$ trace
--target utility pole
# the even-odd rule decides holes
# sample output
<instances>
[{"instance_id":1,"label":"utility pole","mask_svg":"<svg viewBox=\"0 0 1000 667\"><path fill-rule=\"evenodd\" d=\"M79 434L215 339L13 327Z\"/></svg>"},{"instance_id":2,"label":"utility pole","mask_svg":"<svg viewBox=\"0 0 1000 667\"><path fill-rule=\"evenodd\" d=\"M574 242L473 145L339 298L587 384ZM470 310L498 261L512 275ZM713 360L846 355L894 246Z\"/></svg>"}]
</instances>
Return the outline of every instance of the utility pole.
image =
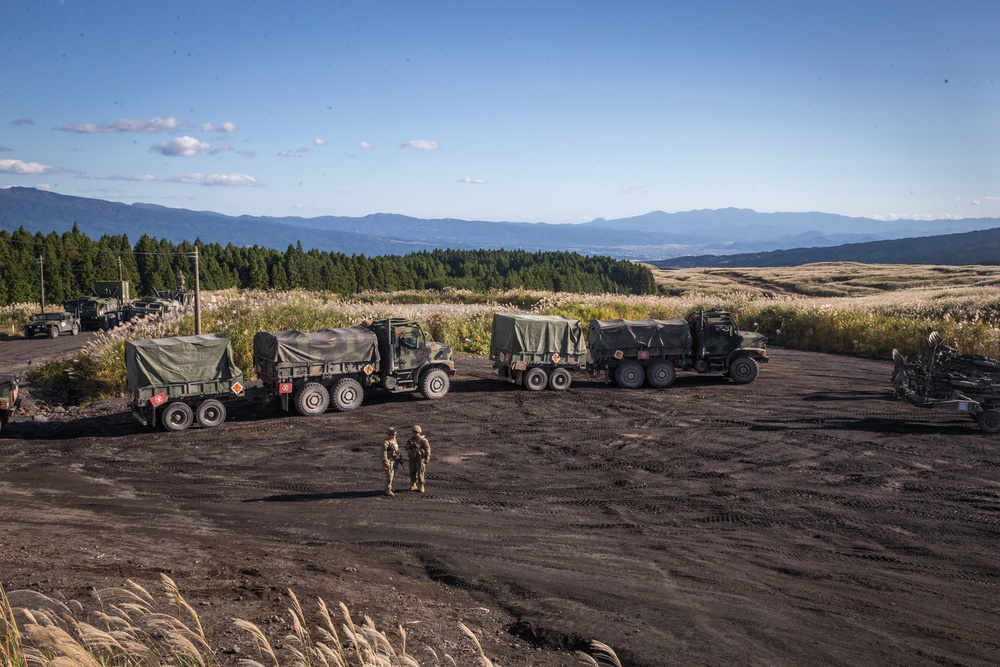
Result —
<instances>
[{"instance_id":1,"label":"utility pole","mask_svg":"<svg viewBox=\"0 0 1000 667\"><path fill-rule=\"evenodd\" d=\"M194 262L194 286L195 292L194 315L195 335L201 335L201 319L200 296L199 258L198 247L199 246L195 245L193 254Z\"/></svg>"},{"instance_id":2,"label":"utility pole","mask_svg":"<svg viewBox=\"0 0 1000 667\"><path fill-rule=\"evenodd\" d=\"M44 278L44 272L43 268L44 262L42 255L39 255L38 258L40 277L40 307L42 312L46 311L45 310L45 301Z\"/></svg>"}]
</instances>

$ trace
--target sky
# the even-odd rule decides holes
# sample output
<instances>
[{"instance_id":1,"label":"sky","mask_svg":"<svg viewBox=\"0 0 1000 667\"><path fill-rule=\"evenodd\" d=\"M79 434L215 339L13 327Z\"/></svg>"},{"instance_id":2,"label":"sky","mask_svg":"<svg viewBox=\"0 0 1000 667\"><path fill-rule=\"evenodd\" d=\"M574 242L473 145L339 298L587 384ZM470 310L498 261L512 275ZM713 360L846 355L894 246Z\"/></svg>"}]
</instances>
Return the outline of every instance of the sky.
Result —
<instances>
[{"instance_id":1,"label":"sky","mask_svg":"<svg viewBox=\"0 0 1000 667\"><path fill-rule=\"evenodd\" d=\"M881 219L1000 217L1000 4L994 0L608 2L546 0L489 2L275 1L7 0L0 25L0 187L34 187L68 195L241 215L286 216L361 216L384 211L423 218L562 223L629 217L657 210L670 212L733 207L762 211L817 211Z\"/></svg>"}]
</instances>

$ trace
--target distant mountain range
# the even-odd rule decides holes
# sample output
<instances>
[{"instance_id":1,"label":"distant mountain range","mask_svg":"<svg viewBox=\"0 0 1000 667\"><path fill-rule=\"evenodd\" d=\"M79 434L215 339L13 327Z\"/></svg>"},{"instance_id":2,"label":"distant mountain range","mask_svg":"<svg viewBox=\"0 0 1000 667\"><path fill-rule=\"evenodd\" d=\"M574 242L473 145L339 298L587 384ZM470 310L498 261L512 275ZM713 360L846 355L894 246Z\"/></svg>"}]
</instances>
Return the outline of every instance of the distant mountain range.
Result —
<instances>
[{"instance_id":1,"label":"distant mountain range","mask_svg":"<svg viewBox=\"0 0 1000 667\"><path fill-rule=\"evenodd\" d=\"M635 217L570 224L469 221L454 219L422 219L394 214L378 213L362 217L321 216L312 218L294 217L234 216L145 204L126 204L62 195L31 188L0 189L0 229L12 231L22 226L32 232L65 232L75 224L90 237L126 234L132 243L144 234L177 242L200 239L204 242L271 247L282 250L301 241L304 248L367 255L403 254L438 248L464 249L495 248L538 250L563 250L674 265L678 262L697 262L701 267L714 260L704 257L722 255L734 261L788 262L799 255L783 255L781 260L772 259L769 252L811 247L813 261L832 259L836 248L859 248L873 257L880 256L876 242L934 236L1000 228L1000 218L882 221L823 213L766 213L734 208L668 213L658 211ZM935 242L927 253L942 247ZM928 259L934 263L949 263L938 259Z\"/></svg>"}]
</instances>

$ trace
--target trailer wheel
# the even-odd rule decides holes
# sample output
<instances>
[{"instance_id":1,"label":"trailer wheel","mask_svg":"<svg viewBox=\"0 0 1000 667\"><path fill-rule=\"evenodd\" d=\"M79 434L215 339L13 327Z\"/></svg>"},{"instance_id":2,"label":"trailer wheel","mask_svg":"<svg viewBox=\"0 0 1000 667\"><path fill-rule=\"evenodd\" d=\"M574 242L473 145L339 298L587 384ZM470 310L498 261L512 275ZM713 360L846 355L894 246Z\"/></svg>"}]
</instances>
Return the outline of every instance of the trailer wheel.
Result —
<instances>
[{"instance_id":1,"label":"trailer wheel","mask_svg":"<svg viewBox=\"0 0 1000 667\"><path fill-rule=\"evenodd\" d=\"M571 373L565 368L555 368L549 377L548 384L549 388L556 391L562 391L568 389L572 381Z\"/></svg>"},{"instance_id":2,"label":"trailer wheel","mask_svg":"<svg viewBox=\"0 0 1000 667\"><path fill-rule=\"evenodd\" d=\"M674 382L676 378L676 370L673 364L669 361L661 359L655 361L648 367L647 374L647 381L650 386L656 388L666 388L671 386Z\"/></svg>"},{"instance_id":3,"label":"trailer wheel","mask_svg":"<svg viewBox=\"0 0 1000 667\"><path fill-rule=\"evenodd\" d=\"M220 425L226 420L227 412L224 404L215 399L208 399L200 403L196 411L196 418L199 424L206 428L213 428Z\"/></svg>"},{"instance_id":4,"label":"trailer wheel","mask_svg":"<svg viewBox=\"0 0 1000 667\"><path fill-rule=\"evenodd\" d=\"M981 430L986 433L995 433L1000 432L1000 411L993 409L985 409L978 414L977 421Z\"/></svg>"},{"instance_id":5,"label":"trailer wheel","mask_svg":"<svg viewBox=\"0 0 1000 667\"><path fill-rule=\"evenodd\" d=\"M59 334L59 330L57 326L51 326L48 330L48 335L50 339L54 339L58 338Z\"/></svg>"},{"instance_id":6,"label":"trailer wheel","mask_svg":"<svg viewBox=\"0 0 1000 667\"><path fill-rule=\"evenodd\" d=\"M360 383L356 380L352 378L341 378L333 388L332 399L335 409L341 412L346 412L354 410L361 406L363 399L363 389Z\"/></svg>"},{"instance_id":7,"label":"trailer wheel","mask_svg":"<svg viewBox=\"0 0 1000 667\"><path fill-rule=\"evenodd\" d=\"M188 428L192 425L194 417L191 407L182 402L177 401L168 404L162 409L161 418L161 422L165 429L171 431L182 431Z\"/></svg>"},{"instance_id":8,"label":"trailer wheel","mask_svg":"<svg viewBox=\"0 0 1000 667\"><path fill-rule=\"evenodd\" d=\"M327 410L330 400L330 396L325 386L319 383L313 382L309 382L302 386L295 395L295 406L300 415L307 416L313 416L321 414Z\"/></svg>"},{"instance_id":9,"label":"trailer wheel","mask_svg":"<svg viewBox=\"0 0 1000 667\"><path fill-rule=\"evenodd\" d=\"M432 368L424 374L420 384L420 390L422 395L426 398L432 400L438 399L443 397L448 393L450 386L450 379L447 373L443 370L439 368Z\"/></svg>"},{"instance_id":10,"label":"trailer wheel","mask_svg":"<svg viewBox=\"0 0 1000 667\"><path fill-rule=\"evenodd\" d=\"M530 391L540 391L546 387L548 383L548 375L545 369L540 367L533 367L525 373L523 381L524 387Z\"/></svg>"},{"instance_id":11,"label":"trailer wheel","mask_svg":"<svg viewBox=\"0 0 1000 667\"><path fill-rule=\"evenodd\" d=\"M730 377L735 383L742 384L746 384L751 382L758 376L759 367L757 363L753 358L746 356L740 356L733 360L730 365L728 373Z\"/></svg>"},{"instance_id":12,"label":"trailer wheel","mask_svg":"<svg viewBox=\"0 0 1000 667\"><path fill-rule=\"evenodd\" d=\"M615 371L615 381L621 387L631 389L636 389L642 386L645 379L645 373L643 368L637 361L626 361L619 365Z\"/></svg>"}]
</instances>

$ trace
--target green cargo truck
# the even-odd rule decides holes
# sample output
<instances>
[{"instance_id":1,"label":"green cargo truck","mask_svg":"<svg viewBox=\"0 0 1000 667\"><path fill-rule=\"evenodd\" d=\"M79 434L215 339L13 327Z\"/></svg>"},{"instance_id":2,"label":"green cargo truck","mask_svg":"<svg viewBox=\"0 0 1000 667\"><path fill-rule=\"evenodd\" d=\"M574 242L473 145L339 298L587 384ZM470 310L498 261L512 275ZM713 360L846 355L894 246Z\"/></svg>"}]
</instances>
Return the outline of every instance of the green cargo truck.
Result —
<instances>
[{"instance_id":1,"label":"green cargo truck","mask_svg":"<svg viewBox=\"0 0 1000 667\"><path fill-rule=\"evenodd\" d=\"M205 334L192 336L125 341L125 353L128 405L136 419L144 425L155 426L159 423L168 430L181 431L190 427L195 420L204 427L210 428L223 424L227 415L227 404L246 395L243 373L234 363L229 339L219 334Z\"/></svg>"},{"instance_id":2,"label":"green cargo truck","mask_svg":"<svg viewBox=\"0 0 1000 667\"><path fill-rule=\"evenodd\" d=\"M756 332L740 331L729 312L700 310L692 313L686 319L656 320L592 320L588 328L587 345L589 356L588 371L627 388L638 388L645 382L656 388L668 387L674 382L677 370L689 370L701 373L717 373L725 375L740 384L752 382L757 376L760 363L767 363L766 337Z\"/></svg>"},{"instance_id":3,"label":"green cargo truck","mask_svg":"<svg viewBox=\"0 0 1000 667\"><path fill-rule=\"evenodd\" d=\"M494 314L491 333L490 358L500 378L523 387L531 391L539 391L547 387L556 390L566 390L572 383L572 370L584 370L586 366L586 351L581 324L578 320L554 316Z\"/></svg>"},{"instance_id":4,"label":"green cargo truck","mask_svg":"<svg viewBox=\"0 0 1000 667\"><path fill-rule=\"evenodd\" d=\"M7 424L20 405L21 400L18 394L18 384L19 380L18 376L12 373L0 373L0 429Z\"/></svg>"},{"instance_id":5,"label":"green cargo truck","mask_svg":"<svg viewBox=\"0 0 1000 667\"><path fill-rule=\"evenodd\" d=\"M331 404L339 411L349 411L360 407L367 389L380 389L392 392L418 391L427 399L438 399L447 394L455 367L449 346L428 340L417 322L400 318L390 318L347 328L322 330L311 334L299 331L257 332L253 342L255 371L269 394L280 398L283 409L288 410L290 401L301 415L314 415L324 413Z\"/></svg>"}]
</instances>

